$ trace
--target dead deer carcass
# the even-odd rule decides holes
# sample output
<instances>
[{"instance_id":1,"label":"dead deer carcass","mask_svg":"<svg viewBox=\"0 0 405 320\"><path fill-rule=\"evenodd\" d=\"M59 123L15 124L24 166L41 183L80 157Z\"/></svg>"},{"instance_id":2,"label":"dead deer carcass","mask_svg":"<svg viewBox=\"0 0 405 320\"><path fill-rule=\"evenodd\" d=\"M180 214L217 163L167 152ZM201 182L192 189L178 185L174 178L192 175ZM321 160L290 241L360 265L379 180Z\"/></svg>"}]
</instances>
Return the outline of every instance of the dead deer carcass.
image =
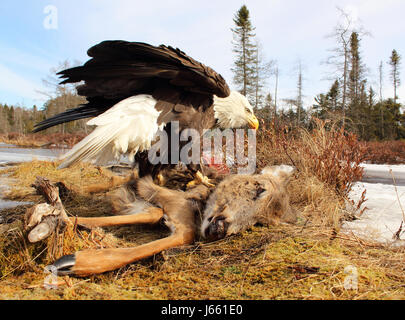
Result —
<instances>
[{"instance_id":1,"label":"dead deer carcass","mask_svg":"<svg viewBox=\"0 0 405 320\"><path fill-rule=\"evenodd\" d=\"M275 224L281 221L291 222L295 220L295 215L289 204L286 187L294 170L289 166L266 167L261 174L247 175L230 175L218 184L214 191L204 184L198 185L187 191L174 190L159 186L149 177L137 180L135 193L129 192L119 200L125 203L125 211L126 215L94 218L69 218L70 222L89 227L97 227L128 224L155 224L163 219L165 223L172 231L168 237L131 248L124 248L85 250L58 259L53 265L60 275L69 275L84 276L111 271L133 262L153 255L167 249L193 243L199 230L203 236L213 241L245 230L256 223L269 224ZM143 201L143 210L139 213L139 196ZM200 211L204 214L198 218ZM28 216L27 223L31 220ZM132 202L136 197L138 200Z\"/></svg>"}]
</instances>

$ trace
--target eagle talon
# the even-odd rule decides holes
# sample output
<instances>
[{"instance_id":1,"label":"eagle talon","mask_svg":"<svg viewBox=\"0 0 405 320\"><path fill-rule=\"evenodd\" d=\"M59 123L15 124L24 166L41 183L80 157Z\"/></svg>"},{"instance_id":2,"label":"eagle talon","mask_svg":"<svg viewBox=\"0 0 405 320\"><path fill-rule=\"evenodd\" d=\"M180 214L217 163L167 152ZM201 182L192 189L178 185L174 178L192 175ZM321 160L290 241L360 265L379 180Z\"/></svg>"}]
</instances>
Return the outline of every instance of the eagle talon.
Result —
<instances>
[{"instance_id":1,"label":"eagle talon","mask_svg":"<svg viewBox=\"0 0 405 320\"><path fill-rule=\"evenodd\" d=\"M202 184L210 188L215 187L215 185L211 182L213 181L206 176L205 176L199 171L197 171L196 175L194 180L190 181L187 185L187 189L191 188L197 185Z\"/></svg>"},{"instance_id":2,"label":"eagle talon","mask_svg":"<svg viewBox=\"0 0 405 320\"><path fill-rule=\"evenodd\" d=\"M157 176L158 184L160 186L164 186L166 181L165 182L165 178L160 172Z\"/></svg>"}]
</instances>

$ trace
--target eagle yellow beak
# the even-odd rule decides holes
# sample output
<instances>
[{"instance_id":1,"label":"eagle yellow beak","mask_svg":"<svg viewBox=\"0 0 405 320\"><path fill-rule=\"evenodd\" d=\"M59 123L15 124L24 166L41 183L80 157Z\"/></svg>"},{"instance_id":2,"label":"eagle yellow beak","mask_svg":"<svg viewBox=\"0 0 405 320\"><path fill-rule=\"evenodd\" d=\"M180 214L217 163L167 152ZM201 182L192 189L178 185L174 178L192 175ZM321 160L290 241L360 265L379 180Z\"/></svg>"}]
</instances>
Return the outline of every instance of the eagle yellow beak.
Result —
<instances>
[{"instance_id":1,"label":"eagle yellow beak","mask_svg":"<svg viewBox=\"0 0 405 320\"><path fill-rule=\"evenodd\" d=\"M249 128L257 130L259 127L259 122L255 115L251 115L249 119L248 118L248 122Z\"/></svg>"}]
</instances>

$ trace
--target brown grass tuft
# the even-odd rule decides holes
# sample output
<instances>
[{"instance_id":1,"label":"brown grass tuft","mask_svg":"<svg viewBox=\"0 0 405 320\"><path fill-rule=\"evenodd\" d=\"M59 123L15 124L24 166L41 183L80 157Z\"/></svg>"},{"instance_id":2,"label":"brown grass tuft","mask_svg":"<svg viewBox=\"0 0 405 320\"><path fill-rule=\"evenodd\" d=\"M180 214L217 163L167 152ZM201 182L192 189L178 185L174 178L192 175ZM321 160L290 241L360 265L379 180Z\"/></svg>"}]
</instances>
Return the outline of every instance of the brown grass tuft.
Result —
<instances>
[{"instance_id":1,"label":"brown grass tuft","mask_svg":"<svg viewBox=\"0 0 405 320\"><path fill-rule=\"evenodd\" d=\"M312 224L318 224L325 227L337 227L345 214L347 196L354 182L362 178L363 170L360 164L364 158L364 149L355 136L333 126L327 128L327 123L314 118L314 129L310 132L304 129L291 132L286 128L277 131L274 127L265 128L258 134L257 161L259 168L269 165L282 164L294 165L297 169L296 179L292 181L289 189L292 202Z\"/></svg>"}]
</instances>

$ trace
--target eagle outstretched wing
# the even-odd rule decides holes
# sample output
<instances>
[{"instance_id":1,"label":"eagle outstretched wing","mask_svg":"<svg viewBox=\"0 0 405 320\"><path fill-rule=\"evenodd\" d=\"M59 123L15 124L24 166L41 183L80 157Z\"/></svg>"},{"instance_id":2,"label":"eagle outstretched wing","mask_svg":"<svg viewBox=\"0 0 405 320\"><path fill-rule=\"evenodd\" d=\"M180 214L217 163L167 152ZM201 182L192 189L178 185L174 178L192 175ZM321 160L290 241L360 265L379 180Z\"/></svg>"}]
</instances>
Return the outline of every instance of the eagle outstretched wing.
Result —
<instances>
[{"instance_id":1,"label":"eagle outstretched wing","mask_svg":"<svg viewBox=\"0 0 405 320\"><path fill-rule=\"evenodd\" d=\"M206 108L211 105L213 95L224 98L230 95L230 89L222 76L209 67L193 59L180 50L164 45L157 47L142 42L110 41L104 41L88 50L88 55L92 58L82 66L61 71L59 74L63 80L62 84L85 82L77 87L78 94L87 97L88 103L67 111L45 120L35 126L34 133L59 124L85 118L96 117L126 98L141 94L151 95L157 102L155 108L161 112L158 123L172 121L171 112L175 111L176 106L181 109L185 106L197 108L201 107Z\"/></svg>"}]
</instances>

